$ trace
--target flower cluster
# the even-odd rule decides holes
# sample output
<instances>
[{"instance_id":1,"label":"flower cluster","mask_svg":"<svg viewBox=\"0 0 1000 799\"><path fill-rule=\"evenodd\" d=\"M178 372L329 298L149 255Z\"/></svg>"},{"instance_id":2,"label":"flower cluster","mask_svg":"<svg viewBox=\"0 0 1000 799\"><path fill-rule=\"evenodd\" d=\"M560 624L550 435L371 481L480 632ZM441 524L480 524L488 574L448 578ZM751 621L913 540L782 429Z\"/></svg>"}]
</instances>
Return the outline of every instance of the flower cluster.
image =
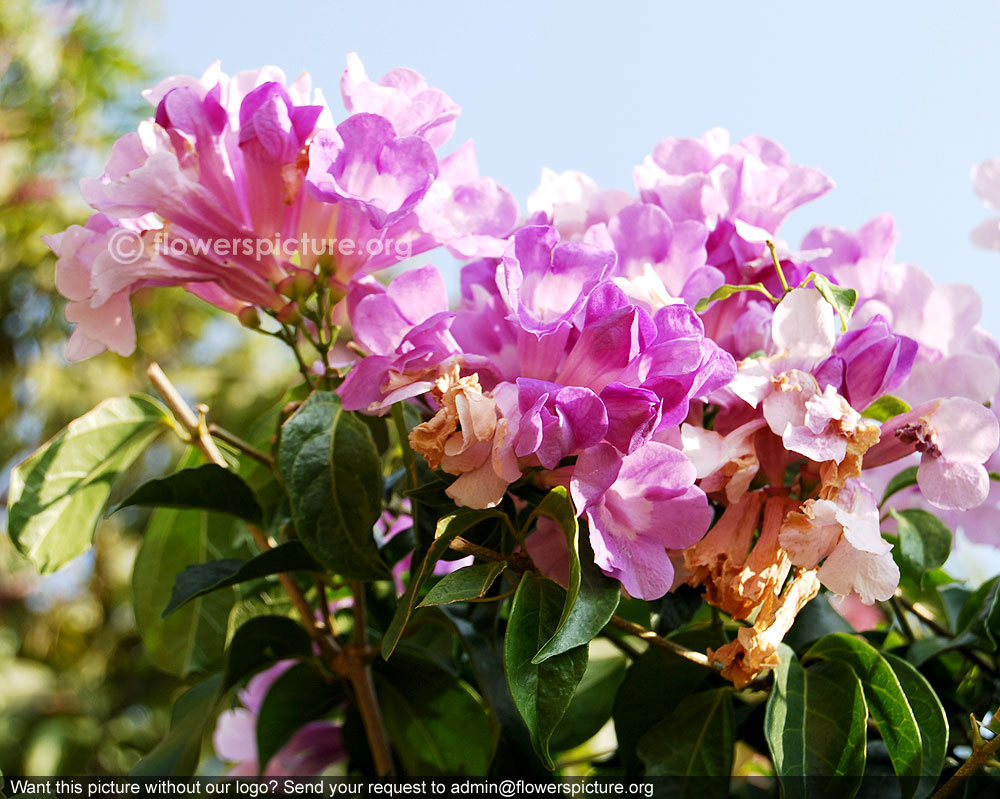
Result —
<instances>
[{"instance_id":1,"label":"flower cluster","mask_svg":"<svg viewBox=\"0 0 1000 799\"><path fill-rule=\"evenodd\" d=\"M517 206L511 195L489 178L480 177L471 142L440 160L436 152L451 137L459 109L444 92L428 87L423 77L408 69L394 69L377 82L370 80L357 56L350 55L340 88L348 115L338 122L307 74L288 85L282 72L273 66L229 77L214 64L202 77L172 76L144 93L156 114L116 142L103 176L81 182L85 199L97 212L86 223L46 239L58 256L57 287L69 300L65 317L76 326L66 351L70 359L85 358L107 349L126 355L135 349L135 330L130 307L130 295L146 286L179 286L248 322L261 310L283 321L296 320L320 277L320 289L343 287L358 272L384 267L443 244L462 257L497 254L516 220ZM121 247L122 235L135 240L137 246Z\"/></svg>"},{"instance_id":2,"label":"flower cluster","mask_svg":"<svg viewBox=\"0 0 1000 799\"><path fill-rule=\"evenodd\" d=\"M900 578L890 543L881 534L877 495L889 477L915 458L920 500L939 510L962 511L982 504L990 491L986 462L998 447L998 423L990 406L1000 384L997 343L977 326L979 303L971 288L935 285L919 268L893 263L895 234L890 217L878 217L855 233L823 228L810 232L795 252L776 236L787 213L828 190L833 183L816 169L795 165L776 143L755 137L731 146L725 132L713 129L700 140L665 139L634 173L639 196L600 190L585 174L547 172L528 202L529 216L511 236L501 257L472 262L463 270L461 304L449 312L442 278L430 267L403 273L386 287L369 277L355 281L348 299L355 340L368 355L349 374L340 391L346 407L380 413L399 400L424 400L431 418L414 430L410 441L432 466L456 477L447 491L459 506L492 507L519 481L566 486L588 528L597 565L634 597L654 598L682 580L705 589L708 601L753 624L714 656L738 685L776 663L776 647L803 605L823 586L870 603L892 597ZM723 513L708 534L706 494Z\"/></svg>"},{"instance_id":3,"label":"flower cluster","mask_svg":"<svg viewBox=\"0 0 1000 799\"><path fill-rule=\"evenodd\" d=\"M634 598L656 599L683 582L703 589L707 601L749 625L711 657L741 687L777 662L777 646L802 607L823 587L869 604L893 597L901 575L880 520L881 490L903 466L916 465L916 488L894 493L892 503L923 503L948 515L983 506L998 513L987 468L1000 443L996 404L1000 381L1000 346L977 325L981 307L972 288L936 284L916 266L894 263L894 222L881 215L855 232L821 227L808 233L796 251L777 237L791 211L833 188L822 171L793 163L778 143L755 136L734 144L721 128L694 139L665 139L634 172L635 193L601 190L585 174L545 172L522 217L510 193L479 173L471 144L438 158L454 127L458 106L412 71L397 69L374 83L352 55L340 86L348 115L339 123L305 76L289 86L273 67L229 78L214 67L203 78L172 77L147 93L156 115L117 143L104 175L82 187L97 213L87 224L51 237L69 321L77 323L68 355L82 358L106 348L125 354L136 345L128 297L143 286L178 285L248 321L259 309L296 331L332 330L331 308L342 300L359 356L337 389L345 410L379 414L404 401L423 414L408 441L431 469L439 470L455 505L484 510L531 490L565 487L586 530L596 565ZM290 255L150 247L129 264L115 258L107 243L121 229L148 241L266 239L333 242L318 253L302 245ZM460 303L450 310L445 280L433 266L405 269L387 284L370 273L403 259L387 242L405 242L407 256L443 246L463 261ZM543 522L523 546L541 567L564 542ZM978 191L996 206L995 164L976 173Z\"/></svg>"}]
</instances>

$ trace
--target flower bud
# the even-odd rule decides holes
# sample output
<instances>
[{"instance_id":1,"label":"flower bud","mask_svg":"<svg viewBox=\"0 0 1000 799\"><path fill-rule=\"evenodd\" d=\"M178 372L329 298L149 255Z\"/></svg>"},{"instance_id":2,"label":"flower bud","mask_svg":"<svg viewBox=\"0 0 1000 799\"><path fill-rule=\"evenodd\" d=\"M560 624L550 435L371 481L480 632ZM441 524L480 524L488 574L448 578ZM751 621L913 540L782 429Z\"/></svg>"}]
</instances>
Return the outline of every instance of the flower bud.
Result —
<instances>
[{"instance_id":1,"label":"flower bud","mask_svg":"<svg viewBox=\"0 0 1000 799\"><path fill-rule=\"evenodd\" d=\"M844 392L851 405L858 409L863 409L880 396L897 388L910 374L917 352L918 347L915 341L905 336L893 334L885 321L880 315L876 315L864 328L850 331L838 340L835 352L844 362Z\"/></svg>"},{"instance_id":2,"label":"flower bud","mask_svg":"<svg viewBox=\"0 0 1000 799\"><path fill-rule=\"evenodd\" d=\"M285 305L277 314L277 320L283 324L292 325L298 324L302 318L297 303L293 301Z\"/></svg>"},{"instance_id":3,"label":"flower bud","mask_svg":"<svg viewBox=\"0 0 1000 799\"><path fill-rule=\"evenodd\" d=\"M276 287L277 291L283 296L290 299L294 299L296 296L296 275L288 275L279 282Z\"/></svg>"},{"instance_id":4,"label":"flower bud","mask_svg":"<svg viewBox=\"0 0 1000 799\"><path fill-rule=\"evenodd\" d=\"M308 297L314 290L316 283L316 274L303 270L295 273L294 278L294 286L295 296L299 298Z\"/></svg>"},{"instance_id":5,"label":"flower bud","mask_svg":"<svg viewBox=\"0 0 1000 799\"><path fill-rule=\"evenodd\" d=\"M260 328L261 322L259 314L256 307L252 305L247 305L240 309L237 315L240 322L244 327L255 330Z\"/></svg>"}]
</instances>

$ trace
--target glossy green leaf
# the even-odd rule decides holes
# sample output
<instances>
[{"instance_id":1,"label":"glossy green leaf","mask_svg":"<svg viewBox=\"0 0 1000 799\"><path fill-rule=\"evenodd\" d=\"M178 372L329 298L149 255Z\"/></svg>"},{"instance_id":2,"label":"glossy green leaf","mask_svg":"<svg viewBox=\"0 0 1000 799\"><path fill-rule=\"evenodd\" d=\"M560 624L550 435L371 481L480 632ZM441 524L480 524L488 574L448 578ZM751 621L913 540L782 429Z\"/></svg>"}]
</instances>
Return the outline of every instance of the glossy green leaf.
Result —
<instances>
[{"instance_id":1,"label":"glossy green leaf","mask_svg":"<svg viewBox=\"0 0 1000 799\"><path fill-rule=\"evenodd\" d=\"M608 642L597 640L591 646L587 669L577 688L571 703L551 739L550 748L554 751L563 751L579 746L597 734L611 717L617 691L627 672L627 659Z\"/></svg>"},{"instance_id":2,"label":"glossy green leaf","mask_svg":"<svg viewBox=\"0 0 1000 799\"><path fill-rule=\"evenodd\" d=\"M689 695L683 699L669 715L646 732L638 743L637 754L646 766L646 776L683 778L678 782L674 781L672 794L685 797L700 797L706 795L726 795L732 767L735 738L735 719L730 688L719 688Z\"/></svg>"},{"instance_id":3,"label":"glossy green leaf","mask_svg":"<svg viewBox=\"0 0 1000 799\"><path fill-rule=\"evenodd\" d=\"M308 633L300 624L288 617L268 615L263 615L249 619L236 630L226 651L226 657L220 691L225 692L242 678L264 666L288 657L306 657L312 653L312 640Z\"/></svg>"},{"instance_id":4,"label":"glossy green leaf","mask_svg":"<svg viewBox=\"0 0 1000 799\"><path fill-rule=\"evenodd\" d=\"M110 513L132 506L188 508L225 513L255 524L261 523L262 511L250 487L234 472L214 464L204 464L194 468L184 469L166 477L147 481L114 508Z\"/></svg>"},{"instance_id":5,"label":"glossy green leaf","mask_svg":"<svg viewBox=\"0 0 1000 799\"><path fill-rule=\"evenodd\" d=\"M827 302L833 306L841 318L842 330L846 332L848 323L851 318L858 299L858 295L856 289L836 285L823 275L813 274L813 284Z\"/></svg>"},{"instance_id":6,"label":"glossy green leaf","mask_svg":"<svg viewBox=\"0 0 1000 799\"><path fill-rule=\"evenodd\" d=\"M576 600L565 619L561 619L559 627L534 658L534 662L541 662L548 658L589 642L598 635L614 615L620 600L620 583L606 576L589 558L581 567L581 578L580 589Z\"/></svg>"},{"instance_id":7,"label":"glossy green leaf","mask_svg":"<svg viewBox=\"0 0 1000 799\"><path fill-rule=\"evenodd\" d=\"M43 573L55 571L89 548L102 511L118 474L129 467L153 440L171 424L171 418L164 407L149 397L136 395L106 400L73 422L11 471L8 499L8 530L14 545Z\"/></svg>"},{"instance_id":8,"label":"glossy green leaf","mask_svg":"<svg viewBox=\"0 0 1000 799\"><path fill-rule=\"evenodd\" d=\"M475 510L463 509L443 517L438 521L435 538L418 568L412 571L405 593L398 600L395 613L382 640L382 655L387 659L392 655L416 606L419 594L423 585L433 572L434 566L449 548L451 541L486 519L502 517L503 514L496 510Z\"/></svg>"},{"instance_id":9,"label":"glossy green leaf","mask_svg":"<svg viewBox=\"0 0 1000 799\"><path fill-rule=\"evenodd\" d=\"M445 575L431 589L418 607L448 604L482 597L506 566L503 562L483 563L467 566Z\"/></svg>"},{"instance_id":10,"label":"glossy green leaf","mask_svg":"<svg viewBox=\"0 0 1000 799\"><path fill-rule=\"evenodd\" d=\"M916 508L899 511L892 509L888 514L896 521L898 538L897 553L897 560L902 570L921 582L925 573L943 565L950 554L952 545L952 532L933 514L923 509Z\"/></svg>"},{"instance_id":11,"label":"glossy green leaf","mask_svg":"<svg viewBox=\"0 0 1000 799\"><path fill-rule=\"evenodd\" d=\"M637 754L637 746L643 735L671 712L688 695L694 692L710 675L710 671L702 666L664 649L651 647L635 660L628 670L615 698L613 713L619 755L627 775L638 775L642 769L642 763ZM719 628L693 630L671 635L669 639L697 651L705 651L707 647L717 648L726 642Z\"/></svg>"},{"instance_id":12,"label":"glossy green leaf","mask_svg":"<svg viewBox=\"0 0 1000 799\"><path fill-rule=\"evenodd\" d=\"M302 726L323 716L344 699L346 695L341 682L326 678L314 664L302 660L284 672L272 683L265 696L257 718L256 728L258 761L262 770L271 759Z\"/></svg>"},{"instance_id":13,"label":"glossy green leaf","mask_svg":"<svg viewBox=\"0 0 1000 799\"><path fill-rule=\"evenodd\" d=\"M883 395L877 399L862 412L862 416L873 419L879 422L885 422L894 417L907 412L911 410L911 406L903 400L892 395Z\"/></svg>"},{"instance_id":14,"label":"glossy green leaf","mask_svg":"<svg viewBox=\"0 0 1000 799\"><path fill-rule=\"evenodd\" d=\"M539 664L532 662L537 651L555 632L565 600L565 591L553 582L533 572L526 572L522 578L515 595L510 613L504 651L504 664L511 695L520 714L527 726L538 755L550 769L554 766L549 750L549 742L556 727L563 716L586 669L588 658L587 646L583 646L554 656Z\"/></svg>"},{"instance_id":15,"label":"glossy green leaf","mask_svg":"<svg viewBox=\"0 0 1000 799\"><path fill-rule=\"evenodd\" d=\"M560 486L553 489L543 498L529 519L539 516L544 516L556 522L563 533L569 556L569 572L565 603L555 632L534 657L533 663L540 663L551 657L588 643L600 632L613 616L620 599L619 583L605 576L593 563L592 556L583 560L590 565L586 569L581 566L581 548L589 549L589 543L580 541L580 532L575 509L565 488Z\"/></svg>"},{"instance_id":16,"label":"glossy green leaf","mask_svg":"<svg viewBox=\"0 0 1000 799\"><path fill-rule=\"evenodd\" d=\"M508 765L526 778L533 777L548 777L549 773L535 752L526 726L515 706L507 683L503 661L503 637L498 623L500 614L498 603L471 604L443 606L439 609L453 625L458 634L475 676L477 685L497 727L497 746L490 770L490 774L502 774Z\"/></svg>"},{"instance_id":17,"label":"glossy green leaf","mask_svg":"<svg viewBox=\"0 0 1000 799\"><path fill-rule=\"evenodd\" d=\"M173 707L169 731L160 743L133 766L129 773L133 778L154 777L190 777L195 771L200 759L203 737L207 724L213 717L213 712L219 692L220 675L214 675L191 687L178 698Z\"/></svg>"},{"instance_id":18,"label":"glossy green leaf","mask_svg":"<svg viewBox=\"0 0 1000 799\"><path fill-rule=\"evenodd\" d=\"M888 483L883 494L880 505L885 503L891 496L906 488L916 485L917 479L917 466L911 466L895 475Z\"/></svg>"},{"instance_id":19,"label":"glossy green leaf","mask_svg":"<svg viewBox=\"0 0 1000 799\"><path fill-rule=\"evenodd\" d=\"M902 688L919 728L922 752L921 779L917 790L918 796L928 796L933 790L942 771L947 751L949 729L947 717L939 698L925 677L910 663L890 653L881 654L893 670Z\"/></svg>"},{"instance_id":20,"label":"glossy green leaf","mask_svg":"<svg viewBox=\"0 0 1000 799\"><path fill-rule=\"evenodd\" d=\"M294 523L300 539L316 560L335 573L350 579L365 580L389 578L389 570L379 555L372 529L382 510L381 496L382 488L381 463L369 428L353 414L344 411L336 394L329 392L314 392L282 426L277 463L279 471L289 497Z\"/></svg>"},{"instance_id":21,"label":"glossy green leaf","mask_svg":"<svg viewBox=\"0 0 1000 799\"><path fill-rule=\"evenodd\" d=\"M921 773L922 753L920 730L895 671L877 650L861 638L842 633L825 636L811 647L803 658L803 662L816 658L845 663L850 666L861 681L868 709L886 746L905 799L913 794Z\"/></svg>"},{"instance_id":22,"label":"glossy green leaf","mask_svg":"<svg viewBox=\"0 0 1000 799\"><path fill-rule=\"evenodd\" d=\"M320 572L321 568L300 542L292 541L280 545L259 554L249 560L232 559L216 560L190 565L177 575L169 602L162 612L164 618L193 599L233 585L277 574L298 571Z\"/></svg>"},{"instance_id":23,"label":"glossy green leaf","mask_svg":"<svg viewBox=\"0 0 1000 799\"><path fill-rule=\"evenodd\" d=\"M392 661L377 663L374 674L375 686L383 718L390 740L406 774L426 776L481 776L488 770L493 744L488 717L479 698L466 683L428 660L401 652Z\"/></svg>"},{"instance_id":24,"label":"glossy green leaf","mask_svg":"<svg viewBox=\"0 0 1000 799\"><path fill-rule=\"evenodd\" d=\"M170 599L176 576L188 566L209 560L244 554L232 546L237 522L233 517L201 511L165 508L154 511L137 554L132 576L132 598L137 628L148 654L155 664L166 671L183 676L193 671L214 669L221 663L226 639L227 620L236 596L231 588L198 598L165 620L160 615Z\"/></svg>"},{"instance_id":25,"label":"glossy green leaf","mask_svg":"<svg viewBox=\"0 0 1000 799\"><path fill-rule=\"evenodd\" d=\"M726 299L739 292L748 291L756 291L763 294L773 301L775 299L765 287L762 283L753 283L755 284L739 285L726 284L720 287L713 292L710 296L700 299L696 304L694 310L699 313L707 309L710 304L716 301Z\"/></svg>"},{"instance_id":26,"label":"glossy green leaf","mask_svg":"<svg viewBox=\"0 0 1000 799\"><path fill-rule=\"evenodd\" d=\"M842 662L822 661L807 669L801 666L791 649L782 644L779 648L780 664L774 671L774 683L766 708L765 733L776 772L782 785L782 795L787 799L823 797L834 799L850 799L858 789L865 766L866 708L861 683L851 667Z\"/></svg>"}]
</instances>

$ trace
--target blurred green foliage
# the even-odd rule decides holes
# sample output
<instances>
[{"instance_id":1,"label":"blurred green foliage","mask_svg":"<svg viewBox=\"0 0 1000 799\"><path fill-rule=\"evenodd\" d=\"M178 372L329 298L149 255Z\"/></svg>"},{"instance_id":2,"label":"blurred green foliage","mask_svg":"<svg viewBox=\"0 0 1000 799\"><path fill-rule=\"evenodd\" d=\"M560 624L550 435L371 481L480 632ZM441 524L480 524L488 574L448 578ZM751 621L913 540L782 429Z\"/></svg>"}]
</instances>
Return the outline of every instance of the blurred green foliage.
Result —
<instances>
[{"instance_id":1,"label":"blurred green foliage","mask_svg":"<svg viewBox=\"0 0 1000 799\"><path fill-rule=\"evenodd\" d=\"M209 403L213 420L229 428L246 430L279 400L295 369L278 344L253 335L180 290L140 293L132 297L138 336L137 353L129 359L108 354L70 365L62 354L69 329L54 284L55 259L40 237L86 221L89 214L76 186L80 177L99 175L114 140L152 112L138 94L151 72L140 56L127 13L147 14L146 3L132 8L88 0L46 3L32 0L4 0L0 5L0 496L7 493L10 468L60 428L107 397L148 390L144 365L156 359L191 401ZM6 534L0 536L0 773L31 775L124 773L164 736L169 717L169 704L183 685L176 677L159 672L139 642L129 598L129 578L147 513L132 512L101 523L94 551L44 580L13 549ZM168 471L181 453L180 442L162 440L126 476L129 487Z\"/></svg>"}]
</instances>

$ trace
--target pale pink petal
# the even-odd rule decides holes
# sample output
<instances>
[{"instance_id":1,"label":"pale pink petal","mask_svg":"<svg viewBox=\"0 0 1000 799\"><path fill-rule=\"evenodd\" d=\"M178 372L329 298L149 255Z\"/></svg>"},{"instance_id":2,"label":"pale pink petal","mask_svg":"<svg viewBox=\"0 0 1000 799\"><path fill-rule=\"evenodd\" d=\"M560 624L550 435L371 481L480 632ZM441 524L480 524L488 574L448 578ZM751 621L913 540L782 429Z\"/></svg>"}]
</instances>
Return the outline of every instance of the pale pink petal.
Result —
<instances>
[{"instance_id":1,"label":"pale pink petal","mask_svg":"<svg viewBox=\"0 0 1000 799\"><path fill-rule=\"evenodd\" d=\"M964 510L978 506L985 500L989 492L990 481L987 471L983 465L972 462L955 462L943 456L936 458L923 457L917 473L918 482L922 495L934 505L943 508Z\"/></svg>"},{"instance_id":2,"label":"pale pink petal","mask_svg":"<svg viewBox=\"0 0 1000 799\"><path fill-rule=\"evenodd\" d=\"M876 554L854 549L846 539L842 539L820 569L818 576L821 582L828 588L838 594L847 595L855 591L860 597L862 602L869 605L877 600L886 601L894 595L900 576L899 570L890 553Z\"/></svg>"}]
</instances>

